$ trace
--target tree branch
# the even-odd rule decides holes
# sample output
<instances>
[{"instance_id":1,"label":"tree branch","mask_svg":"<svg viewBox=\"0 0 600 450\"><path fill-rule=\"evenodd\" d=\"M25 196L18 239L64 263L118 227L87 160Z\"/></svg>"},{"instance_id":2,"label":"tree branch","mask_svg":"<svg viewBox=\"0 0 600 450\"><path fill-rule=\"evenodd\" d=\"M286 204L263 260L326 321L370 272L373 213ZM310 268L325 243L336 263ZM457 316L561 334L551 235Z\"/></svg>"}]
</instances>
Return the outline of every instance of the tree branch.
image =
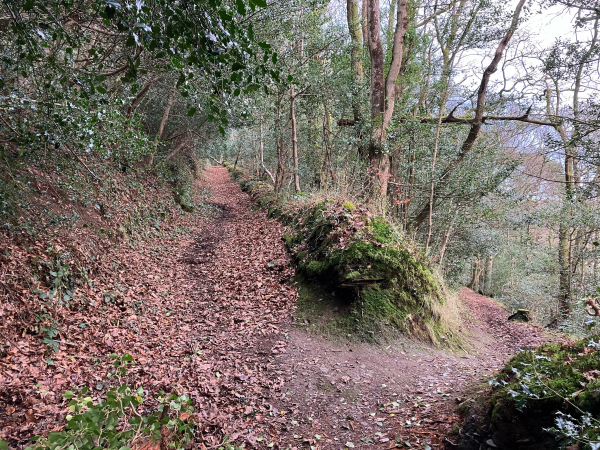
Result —
<instances>
[{"instance_id":1,"label":"tree branch","mask_svg":"<svg viewBox=\"0 0 600 450\"><path fill-rule=\"evenodd\" d=\"M131 116L134 107L139 100L145 95L152 85L156 80L158 76L154 75L147 83L145 86L138 94L131 103L127 111L127 116Z\"/></svg>"},{"instance_id":2,"label":"tree branch","mask_svg":"<svg viewBox=\"0 0 600 450\"><path fill-rule=\"evenodd\" d=\"M82 28L88 29L108 36L119 37L127 36L127 34L125 33L117 33L106 30L103 30L95 27L91 25L85 25L75 21L76 20L71 20L64 25L68 25L72 23L73 23L77 25Z\"/></svg>"},{"instance_id":3,"label":"tree branch","mask_svg":"<svg viewBox=\"0 0 600 450\"><path fill-rule=\"evenodd\" d=\"M489 65L484 71L477 95L477 100L474 118L463 122L470 125L469 133L464 141L456 158L449 163L440 175L439 180L443 180L451 175L462 162L466 156L470 153L476 142L484 122L484 114L485 104L489 83L491 76L496 70L506 48L516 30L522 9L527 0L520 0L514 11L510 27L498 45L493 58ZM430 212L431 205L430 206L429 201L411 222L416 227L421 225ZM513 120L530 121L528 118L529 110L525 115ZM455 122L446 122L449 123L460 123L455 121L461 119L451 119ZM493 120L489 115L486 120ZM496 120L503 120L501 116Z\"/></svg>"},{"instance_id":4,"label":"tree branch","mask_svg":"<svg viewBox=\"0 0 600 450\"><path fill-rule=\"evenodd\" d=\"M129 67L129 63L128 63L123 66L110 72L99 73L98 75L106 77L108 77L116 75L128 69ZM139 47L139 48L137 55L133 58L133 62L134 61L138 60L143 50L143 47Z\"/></svg>"},{"instance_id":5,"label":"tree branch","mask_svg":"<svg viewBox=\"0 0 600 450\"><path fill-rule=\"evenodd\" d=\"M419 28L425 25L435 18L444 13L450 10L453 5L457 2L457 0L453 0L453 1L449 3L447 7L438 11L433 13L433 14L414 25L415 28Z\"/></svg>"}]
</instances>

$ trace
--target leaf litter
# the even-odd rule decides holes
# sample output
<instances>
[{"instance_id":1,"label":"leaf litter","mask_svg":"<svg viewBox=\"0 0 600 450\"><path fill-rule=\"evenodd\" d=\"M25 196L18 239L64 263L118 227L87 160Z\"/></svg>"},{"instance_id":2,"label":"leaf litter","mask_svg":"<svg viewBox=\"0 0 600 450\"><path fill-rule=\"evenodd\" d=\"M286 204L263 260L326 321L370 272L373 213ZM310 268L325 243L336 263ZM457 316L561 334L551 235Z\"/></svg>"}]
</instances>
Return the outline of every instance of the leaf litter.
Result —
<instances>
[{"instance_id":1,"label":"leaf litter","mask_svg":"<svg viewBox=\"0 0 600 450\"><path fill-rule=\"evenodd\" d=\"M291 326L297 294L293 283L294 269L281 237L286 231L281 224L251 211L252 201L230 180L226 168L212 167L198 187L212 191L211 203L219 212L213 219L183 216L167 226L188 228L190 233L149 239L134 248L104 248L109 260L119 261L119 269L96 277L85 295L109 306L68 314L55 341L59 352L48 352L48 345L37 336L26 334L11 337L7 352L0 360L0 437L18 448L24 446L32 436L63 429L68 408L61 396L65 390L86 385L93 388L97 400L112 381L105 376L111 371L109 353L132 354L136 363L129 373L130 382L156 395L160 391L189 395L195 404L199 432L195 446L200 449L217 448L225 439L247 448L334 449L377 446L381 447L441 448L453 439L448 434L459 420L455 407L472 384L492 375L517 348L532 347L556 338L537 328L505 321L508 314L494 303L465 289L460 294L469 313L463 324L475 344L467 353L453 354L408 341L384 348L314 336Z\"/></svg>"}]
</instances>

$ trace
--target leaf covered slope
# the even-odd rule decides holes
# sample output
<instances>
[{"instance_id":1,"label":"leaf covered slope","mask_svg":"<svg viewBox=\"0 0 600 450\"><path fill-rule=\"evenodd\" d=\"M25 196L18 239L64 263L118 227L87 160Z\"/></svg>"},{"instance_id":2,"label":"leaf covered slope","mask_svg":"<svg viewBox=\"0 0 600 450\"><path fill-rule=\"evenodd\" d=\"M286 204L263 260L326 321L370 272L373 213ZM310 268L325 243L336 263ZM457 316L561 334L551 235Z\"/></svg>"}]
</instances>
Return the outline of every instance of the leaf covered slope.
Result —
<instances>
[{"instance_id":1,"label":"leaf covered slope","mask_svg":"<svg viewBox=\"0 0 600 450\"><path fill-rule=\"evenodd\" d=\"M240 185L257 200L260 206L268 208L269 216L278 218L290 227L290 233L283 237L297 263L300 287L300 312L303 306L315 307L332 290L338 298L336 302L345 306L329 328L369 340L404 332L416 337L435 342L448 331L442 323L441 307L445 303L442 284L428 265L386 218L372 214L366 207L332 199L310 199L301 198L285 203L273 193L268 184L258 181L243 180ZM233 178L241 179L241 175L229 165ZM318 306L313 312L320 314Z\"/></svg>"}]
</instances>

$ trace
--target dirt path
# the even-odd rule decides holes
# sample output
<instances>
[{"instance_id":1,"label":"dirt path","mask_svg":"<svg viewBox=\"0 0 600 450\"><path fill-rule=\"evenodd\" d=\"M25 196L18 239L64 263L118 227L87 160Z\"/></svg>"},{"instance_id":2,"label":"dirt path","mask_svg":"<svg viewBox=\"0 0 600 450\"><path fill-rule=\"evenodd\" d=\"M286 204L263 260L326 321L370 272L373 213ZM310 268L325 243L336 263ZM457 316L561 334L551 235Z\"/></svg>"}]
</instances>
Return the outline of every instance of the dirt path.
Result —
<instances>
[{"instance_id":1,"label":"dirt path","mask_svg":"<svg viewBox=\"0 0 600 450\"><path fill-rule=\"evenodd\" d=\"M262 321L260 332L250 325L241 330L254 344L254 354L249 348L241 349L241 360L258 359L253 371L246 369L247 376L236 389L259 393L244 406L245 424L241 429L239 418L232 437L242 438L261 447L272 442L282 448L338 448L371 445L392 446L396 443L427 444L434 448L443 445L447 433L458 419L453 410L457 400L464 401L464 391L499 369L507 358L521 348L536 346L549 339L542 330L505 321L509 314L492 301L464 289L461 293L465 306L465 326L474 344L466 352L452 354L408 341L385 347L335 342L290 327L293 311L290 300L296 296L284 284L292 275L287 254L281 241L282 227L274 221L265 221L263 213L249 214L248 200L229 179L224 168L212 168L210 174L215 203L226 210L218 228L221 238L211 261L213 280L225 280L228 274L239 270L235 283L237 291L227 293L228 286L218 287L216 292L231 301L221 306L230 315L240 314L240 320ZM240 302L243 310L230 311L235 302ZM222 333L235 331L225 326ZM198 268L196 272L202 274L205 268ZM222 339L230 343L231 335ZM260 284L259 291L252 289ZM264 334L271 329L274 334ZM265 385L267 379L273 384Z\"/></svg>"},{"instance_id":2,"label":"dirt path","mask_svg":"<svg viewBox=\"0 0 600 450\"><path fill-rule=\"evenodd\" d=\"M91 385L93 400L100 400L106 387L114 383L107 375L111 370L110 353L133 355L136 365L128 374L130 385L143 386L151 398L161 390L189 394L196 404L204 438L198 448L215 447L227 435L233 440L255 442L260 436L269 437L270 422L261 419L275 413L271 404L282 388L282 381L271 361L286 339L285 335L296 294L287 282L294 274L280 236L284 228L275 221L267 221L262 214L252 214L250 200L230 179L225 168L212 168L198 190L211 187L212 219L205 218L201 212L174 218L162 225L159 237L103 250L108 272L98 274L88 288L80 290L92 303L87 309L68 311L61 326L60 353L50 353L39 335L23 333L0 359L0 437L16 448L23 448L32 436L63 429L68 406L61 396L65 390Z\"/></svg>"},{"instance_id":3,"label":"dirt path","mask_svg":"<svg viewBox=\"0 0 600 450\"><path fill-rule=\"evenodd\" d=\"M309 426L299 426L294 434L314 439L315 434L328 437L329 442L322 448L339 448L347 442L357 444L383 444L381 448L408 443L417 448L452 448L452 436L447 435L459 419L455 411L457 405L470 399L477 391L474 386L485 389L485 383L517 350L534 347L555 338L539 328L506 321L509 313L490 300L464 288L459 294L465 307L463 325L468 336L466 344L468 352L448 352L407 341L391 346L377 347L365 344L333 343L321 337L307 334L300 330L291 330L287 354L277 357L280 368L292 367L292 373L286 386L290 393L290 402L307 417L313 418Z\"/></svg>"},{"instance_id":4,"label":"dirt path","mask_svg":"<svg viewBox=\"0 0 600 450\"><path fill-rule=\"evenodd\" d=\"M197 405L202 434L197 449L217 448L224 438L248 448L293 448L336 449L373 446L387 449L406 442L417 448L441 448L458 417L453 412L457 397L463 402L465 389L487 378L518 348L537 345L549 338L539 329L506 322L507 313L490 300L463 289L465 328L475 345L467 346L468 353L445 352L407 341L384 347L329 341L291 326L297 294L291 282L295 272L281 238L285 228L275 220L267 220L263 211L253 212L251 200L230 179L226 169L213 166L200 186L212 190L211 203L219 212L211 219L176 224L181 233L148 242L139 247L118 250L121 263L119 283L124 299L119 309L97 310L73 314L67 341L50 367L43 361L44 347L30 337L20 342L21 353L12 350L0 373L0 436L22 446L32 434L61 429L67 409L60 396L67 388L84 385L97 386L99 399L110 367L107 353L132 353L136 362L130 382L155 393L161 390L188 393Z\"/></svg>"}]
</instances>

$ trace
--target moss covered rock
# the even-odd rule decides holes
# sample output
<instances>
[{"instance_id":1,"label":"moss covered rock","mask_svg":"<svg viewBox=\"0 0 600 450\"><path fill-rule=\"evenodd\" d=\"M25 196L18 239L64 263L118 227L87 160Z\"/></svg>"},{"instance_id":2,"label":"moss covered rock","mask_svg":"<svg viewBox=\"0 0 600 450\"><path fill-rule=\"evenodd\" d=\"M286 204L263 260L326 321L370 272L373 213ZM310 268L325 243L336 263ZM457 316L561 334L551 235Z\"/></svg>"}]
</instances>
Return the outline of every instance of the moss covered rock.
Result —
<instances>
[{"instance_id":1,"label":"moss covered rock","mask_svg":"<svg viewBox=\"0 0 600 450\"><path fill-rule=\"evenodd\" d=\"M312 200L301 197L284 200L273 192L271 186L262 181L245 180L240 183L243 190L251 194L260 206L267 209L269 217L276 217L290 227L290 233L282 237L297 262L300 288L299 315L309 323L316 316L326 321L328 329L369 340L386 337L398 332L407 333L436 343L439 334L449 334L440 321L440 306L445 302L442 284L424 260L389 221L382 217L372 215L366 207L349 202L329 199ZM336 311L335 317L325 319L328 307Z\"/></svg>"},{"instance_id":2,"label":"moss covered rock","mask_svg":"<svg viewBox=\"0 0 600 450\"><path fill-rule=\"evenodd\" d=\"M370 324L373 331L380 334L395 330L399 330L435 341L436 325L440 319L436 306L444 302L439 282L426 264L386 219L373 215L364 207L332 200L304 202L298 207L281 212L282 219L292 227L292 233L285 237L285 241L297 261L299 270L309 281L314 280L328 283L342 295L349 299L361 322Z\"/></svg>"},{"instance_id":3,"label":"moss covered rock","mask_svg":"<svg viewBox=\"0 0 600 450\"><path fill-rule=\"evenodd\" d=\"M543 345L534 350L521 352L511 359L497 378L490 382L492 389L483 397L469 414L463 429L460 449L473 449L490 439L500 448L515 449L558 449L579 443L579 450L592 449L588 442L600 442L600 368L600 335L568 344L551 343Z\"/></svg>"}]
</instances>

